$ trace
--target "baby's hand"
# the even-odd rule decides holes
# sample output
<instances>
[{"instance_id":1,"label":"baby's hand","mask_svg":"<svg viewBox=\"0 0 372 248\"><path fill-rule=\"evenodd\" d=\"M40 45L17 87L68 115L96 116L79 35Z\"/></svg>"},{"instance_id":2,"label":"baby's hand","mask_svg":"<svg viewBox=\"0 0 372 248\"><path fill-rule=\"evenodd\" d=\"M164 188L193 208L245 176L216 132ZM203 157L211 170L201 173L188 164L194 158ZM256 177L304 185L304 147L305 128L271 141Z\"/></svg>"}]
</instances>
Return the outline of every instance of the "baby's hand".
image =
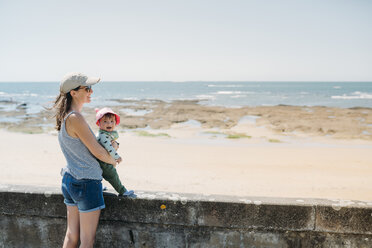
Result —
<instances>
[{"instance_id":1,"label":"baby's hand","mask_svg":"<svg viewBox=\"0 0 372 248\"><path fill-rule=\"evenodd\" d=\"M112 141L111 142L111 143L114 149L117 151L119 147L119 144L114 140Z\"/></svg>"}]
</instances>

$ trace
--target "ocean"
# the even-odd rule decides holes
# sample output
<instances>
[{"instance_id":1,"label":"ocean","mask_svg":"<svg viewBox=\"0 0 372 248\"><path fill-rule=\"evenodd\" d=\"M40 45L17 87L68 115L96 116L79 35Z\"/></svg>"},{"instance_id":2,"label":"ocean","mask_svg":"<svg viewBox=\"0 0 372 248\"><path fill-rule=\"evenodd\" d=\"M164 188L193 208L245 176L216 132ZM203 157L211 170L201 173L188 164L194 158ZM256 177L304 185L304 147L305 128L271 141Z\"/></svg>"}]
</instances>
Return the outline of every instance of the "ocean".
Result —
<instances>
[{"instance_id":1,"label":"ocean","mask_svg":"<svg viewBox=\"0 0 372 248\"><path fill-rule=\"evenodd\" d=\"M95 107L110 106L118 104L114 99L142 100L145 99L158 99L166 101L181 100L200 100L200 104L232 107L251 106L270 106L281 105L314 106L324 106L345 108L358 107L372 107L372 82L103 82L93 86L94 93L92 96L92 102L88 106ZM42 110L44 106L50 106L59 92L59 83L55 82L14 82L10 83L2 82L0 85L0 110L7 111L14 111L19 104L26 104L28 114L36 113Z\"/></svg>"}]
</instances>

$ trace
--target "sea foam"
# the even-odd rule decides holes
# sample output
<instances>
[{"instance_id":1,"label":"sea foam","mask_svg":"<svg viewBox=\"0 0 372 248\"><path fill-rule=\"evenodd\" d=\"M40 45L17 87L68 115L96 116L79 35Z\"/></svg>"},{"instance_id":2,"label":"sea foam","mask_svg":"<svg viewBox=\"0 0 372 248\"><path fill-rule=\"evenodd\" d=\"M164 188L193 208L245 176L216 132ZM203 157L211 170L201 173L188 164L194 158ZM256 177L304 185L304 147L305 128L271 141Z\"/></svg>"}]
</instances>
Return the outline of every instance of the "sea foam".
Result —
<instances>
[{"instance_id":1,"label":"sea foam","mask_svg":"<svg viewBox=\"0 0 372 248\"><path fill-rule=\"evenodd\" d=\"M354 92L350 95L342 94L344 95L336 96L331 96L332 99L343 99L347 100L352 99L372 99L372 94L370 94L363 92L355 91L357 92Z\"/></svg>"},{"instance_id":2,"label":"sea foam","mask_svg":"<svg viewBox=\"0 0 372 248\"><path fill-rule=\"evenodd\" d=\"M209 84L208 87L216 87L229 88L244 87L243 85L233 85L235 84L229 85L219 85Z\"/></svg>"},{"instance_id":3,"label":"sea foam","mask_svg":"<svg viewBox=\"0 0 372 248\"><path fill-rule=\"evenodd\" d=\"M242 94L242 92L240 91L217 91L219 92L215 92L214 94L221 95L225 95L238 94Z\"/></svg>"}]
</instances>

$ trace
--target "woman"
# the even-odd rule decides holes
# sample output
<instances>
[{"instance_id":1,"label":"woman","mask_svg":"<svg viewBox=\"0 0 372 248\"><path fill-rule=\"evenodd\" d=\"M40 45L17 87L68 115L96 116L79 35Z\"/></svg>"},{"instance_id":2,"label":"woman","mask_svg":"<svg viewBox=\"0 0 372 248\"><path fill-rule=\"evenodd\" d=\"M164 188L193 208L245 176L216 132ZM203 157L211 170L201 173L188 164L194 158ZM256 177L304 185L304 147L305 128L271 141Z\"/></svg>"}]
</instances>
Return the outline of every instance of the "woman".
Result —
<instances>
[{"instance_id":1,"label":"woman","mask_svg":"<svg viewBox=\"0 0 372 248\"><path fill-rule=\"evenodd\" d=\"M62 191L67 209L67 229L63 247L76 247L80 241L80 247L93 247L101 209L105 207L102 190L102 171L96 158L100 160L115 166L118 162L113 159L109 154L96 140L94 135L81 113L83 105L90 102L93 91L91 86L99 82L100 78L91 78L79 73L73 73L65 76L60 85L60 93L55 102L54 107L56 110L56 128L59 132L58 137L61 149L67 161L67 166L62 169Z\"/></svg>"}]
</instances>

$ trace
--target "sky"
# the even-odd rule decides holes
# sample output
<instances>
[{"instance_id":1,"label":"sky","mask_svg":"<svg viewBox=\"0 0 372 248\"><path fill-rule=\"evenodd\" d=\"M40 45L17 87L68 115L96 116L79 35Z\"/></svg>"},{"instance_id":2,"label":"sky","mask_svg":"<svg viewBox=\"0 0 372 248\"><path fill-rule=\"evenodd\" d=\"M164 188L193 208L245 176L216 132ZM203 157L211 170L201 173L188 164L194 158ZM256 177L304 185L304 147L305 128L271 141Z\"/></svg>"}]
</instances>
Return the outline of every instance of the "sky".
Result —
<instances>
[{"instance_id":1,"label":"sky","mask_svg":"<svg viewBox=\"0 0 372 248\"><path fill-rule=\"evenodd\" d=\"M81 72L91 76L98 76L107 81L372 81L372 1L368 0L227 0L105 0L78 1L74 0L0 0L0 82L27 81L60 81L67 72Z\"/></svg>"}]
</instances>

